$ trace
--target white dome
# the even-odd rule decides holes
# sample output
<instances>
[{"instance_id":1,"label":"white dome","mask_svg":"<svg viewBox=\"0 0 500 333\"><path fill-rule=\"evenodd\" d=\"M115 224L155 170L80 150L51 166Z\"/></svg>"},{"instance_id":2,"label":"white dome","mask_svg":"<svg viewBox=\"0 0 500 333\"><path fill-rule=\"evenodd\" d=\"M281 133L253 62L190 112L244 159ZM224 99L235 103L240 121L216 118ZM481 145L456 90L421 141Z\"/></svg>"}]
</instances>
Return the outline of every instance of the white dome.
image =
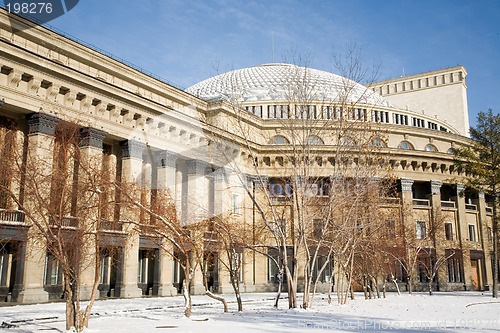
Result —
<instances>
[{"instance_id":1,"label":"white dome","mask_svg":"<svg viewBox=\"0 0 500 333\"><path fill-rule=\"evenodd\" d=\"M241 102L260 101L288 101L294 99L316 101L327 101L348 102L381 106L391 106L384 98L362 85L335 74L319 70L288 64L265 64L227 72L202 81L188 88L187 92L206 100L225 98L235 99Z\"/></svg>"}]
</instances>

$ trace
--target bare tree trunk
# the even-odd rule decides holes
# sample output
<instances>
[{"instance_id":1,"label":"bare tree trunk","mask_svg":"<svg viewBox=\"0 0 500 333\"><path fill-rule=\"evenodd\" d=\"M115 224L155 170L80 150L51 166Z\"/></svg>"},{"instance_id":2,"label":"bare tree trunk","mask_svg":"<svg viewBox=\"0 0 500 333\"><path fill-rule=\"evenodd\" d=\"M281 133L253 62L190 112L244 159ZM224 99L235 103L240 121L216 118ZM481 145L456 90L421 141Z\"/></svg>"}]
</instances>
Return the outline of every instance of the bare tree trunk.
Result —
<instances>
[{"instance_id":1,"label":"bare tree trunk","mask_svg":"<svg viewBox=\"0 0 500 333\"><path fill-rule=\"evenodd\" d=\"M332 276L330 279L330 281L328 287L328 304L331 304L331 294L333 286L333 273Z\"/></svg>"},{"instance_id":2,"label":"bare tree trunk","mask_svg":"<svg viewBox=\"0 0 500 333\"><path fill-rule=\"evenodd\" d=\"M184 317L189 318L191 314L192 310L192 300L190 292L190 288L192 277L193 277L193 273L191 268L189 256L186 256L185 261L185 266L183 267L184 273L183 289L184 305Z\"/></svg>"},{"instance_id":3,"label":"bare tree trunk","mask_svg":"<svg viewBox=\"0 0 500 333\"><path fill-rule=\"evenodd\" d=\"M371 282L369 275L367 278L367 282L369 294L369 298L372 299L374 298L373 287L372 280Z\"/></svg>"},{"instance_id":4,"label":"bare tree trunk","mask_svg":"<svg viewBox=\"0 0 500 333\"><path fill-rule=\"evenodd\" d=\"M380 293L380 292L377 279L376 278L372 276L371 278L372 282L372 283L375 287L376 295L377 293L377 298L381 298Z\"/></svg>"},{"instance_id":5,"label":"bare tree trunk","mask_svg":"<svg viewBox=\"0 0 500 333\"><path fill-rule=\"evenodd\" d=\"M282 286L282 282L283 268L281 267L277 277L278 281L278 288L275 299L274 308L278 308L278 306L279 300L281 296Z\"/></svg>"},{"instance_id":6,"label":"bare tree trunk","mask_svg":"<svg viewBox=\"0 0 500 333\"><path fill-rule=\"evenodd\" d=\"M367 288L368 288L367 283L367 281L366 276L363 276L363 282L362 280L363 285L363 289L365 300L367 300L369 298Z\"/></svg>"},{"instance_id":7,"label":"bare tree trunk","mask_svg":"<svg viewBox=\"0 0 500 333\"><path fill-rule=\"evenodd\" d=\"M398 295L401 295L400 289L396 279L393 275L392 277L392 280L395 285L396 289L398 293Z\"/></svg>"},{"instance_id":8,"label":"bare tree trunk","mask_svg":"<svg viewBox=\"0 0 500 333\"><path fill-rule=\"evenodd\" d=\"M205 289L205 295L213 299L221 302L223 306L223 310L225 313L228 312L228 308L227 301L222 297L218 296L214 294L209 290L208 281L208 280L205 269L206 269L206 265L204 262L201 266L201 268L203 276L203 281Z\"/></svg>"},{"instance_id":9,"label":"bare tree trunk","mask_svg":"<svg viewBox=\"0 0 500 333\"><path fill-rule=\"evenodd\" d=\"M75 327L75 311L73 301L73 292L71 288L71 284L69 281L69 277L68 279L65 275L64 280L64 293L66 308L66 330L70 330L73 327Z\"/></svg>"},{"instance_id":10,"label":"bare tree trunk","mask_svg":"<svg viewBox=\"0 0 500 333\"><path fill-rule=\"evenodd\" d=\"M223 308L225 313L228 312L228 308L227 301L222 297L216 295L211 292L206 288L205 294L209 297L216 300L221 302L223 304Z\"/></svg>"},{"instance_id":11,"label":"bare tree trunk","mask_svg":"<svg viewBox=\"0 0 500 333\"><path fill-rule=\"evenodd\" d=\"M236 301L237 299L238 312L239 312L243 311L243 306L241 296L239 281L238 277L236 277L234 276L239 274L231 271L230 277L230 281L232 286L235 293Z\"/></svg>"},{"instance_id":12,"label":"bare tree trunk","mask_svg":"<svg viewBox=\"0 0 500 333\"><path fill-rule=\"evenodd\" d=\"M184 304L184 317L189 318L191 314L192 308L192 301L189 289L190 279L186 278L185 278L183 282L183 295L185 303Z\"/></svg>"},{"instance_id":13,"label":"bare tree trunk","mask_svg":"<svg viewBox=\"0 0 500 333\"><path fill-rule=\"evenodd\" d=\"M288 281L287 285L288 287L288 292L289 308L297 308L297 296L296 283L293 282L293 277L291 282L289 278Z\"/></svg>"},{"instance_id":14,"label":"bare tree trunk","mask_svg":"<svg viewBox=\"0 0 500 333\"><path fill-rule=\"evenodd\" d=\"M309 308L309 299L311 286L312 282L311 283L312 277L307 271L307 268L304 269L305 273L305 277L304 286L303 298L302 307L305 309ZM311 301L312 303L312 298L315 296L311 296Z\"/></svg>"}]
</instances>

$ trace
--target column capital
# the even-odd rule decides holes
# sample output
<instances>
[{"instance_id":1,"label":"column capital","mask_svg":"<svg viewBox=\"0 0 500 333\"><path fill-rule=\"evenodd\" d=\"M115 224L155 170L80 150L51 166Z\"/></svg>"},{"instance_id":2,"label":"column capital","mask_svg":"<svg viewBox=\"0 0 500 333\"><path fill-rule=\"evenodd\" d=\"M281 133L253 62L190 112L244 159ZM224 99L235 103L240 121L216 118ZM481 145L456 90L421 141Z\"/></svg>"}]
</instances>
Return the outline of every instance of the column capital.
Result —
<instances>
[{"instance_id":1,"label":"column capital","mask_svg":"<svg viewBox=\"0 0 500 333\"><path fill-rule=\"evenodd\" d=\"M26 116L28 124L29 130L29 134L37 134L39 133L54 136L55 134L56 127L61 120L58 118L47 114L41 113L33 113Z\"/></svg>"},{"instance_id":2,"label":"column capital","mask_svg":"<svg viewBox=\"0 0 500 333\"><path fill-rule=\"evenodd\" d=\"M267 185L269 181L269 177L268 176L260 175L262 176L254 175L247 175L247 180L250 186L253 183L256 189L258 189L265 188Z\"/></svg>"},{"instance_id":3,"label":"column capital","mask_svg":"<svg viewBox=\"0 0 500 333\"><path fill-rule=\"evenodd\" d=\"M457 183L456 186L457 191L457 195L459 195L465 190L466 186L463 184L461 184Z\"/></svg>"},{"instance_id":4,"label":"column capital","mask_svg":"<svg viewBox=\"0 0 500 333\"><path fill-rule=\"evenodd\" d=\"M194 174L205 175L207 165L206 162L199 160L194 159L192 160L187 160L186 163L186 167L189 175L190 174Z\"/></svg>"},{"instance_id":5,"label":"column capital","mask_svg":"<svg viewBox=\"0 0 500 333\"><path fill-rule=\"evenodd\" d=\"M400 179L401 187L402 192L411 192L412 190L412 186L414 182L414 180L412 179Z\"/></svg>"},{"instance_id":6,"label":"column capital","mask_svg":"<svg viewBox=\"0 0 500 333\"><path fill-rule=\"evenodd\" d=\"M442 182L440 181L436 181L432 180L431 183L431 193L432 195L436 195L440 194L440 189L442 185Z\"/></svg>"},{"instance_id":7,"label":"column capital","mask_svg":"<svg viewBox=\"0 0 500 333\"><path fill-rule=\"evenodd\" d=\"M218 167L220 168L216 168L213 173L215 177L215 181L220 182L222 182L226 180L228 175L228 172L226 168L224 167Z\"/></svg>"},{"instance_id":8,"label":"column capital","mask_svg":"<svg viewBox=\"0 0 500 333\"><path fill-rule=\"evenodd\" d=\"M174 167L176 166L176 162L179 156L177 153L169 152L171 151L160 151L155 153L156 163L157 161L158 168L165 167Z\"/></svg>"},{"instance_id":9,"label":"column capital","mask_svg":"<svg viewBox=\"0 0 500 333\"><path fill-rule=\"evenodd\" d=\"M107 136L107 132L97 129L90 127L80 128L80 147L93 147L102 149L103 145L104 138Z\"/></svg>"},{"instance_id":10,"label":"column capital","mask_svg":"<svg viewBox=\"0 0 500 333\"><path fill-rule=\"evenodd\" d=\"M483 192L479 192L478 194L478 198L481 199L485 199L485 193Z\"/></svg>"},{"instance_id":11,"label":"column capital","mask_svg":"<svg viewBox=\"0 0 500 333\"><path fill-rule=\"evenodd\" d=\"M145 143L133 140L127 140L120 142L120 143L122 150L122 157L125 158L133 158L142 159L142 154L145 149L146 149L146 145Z\"/></svg>"}]
</instances>

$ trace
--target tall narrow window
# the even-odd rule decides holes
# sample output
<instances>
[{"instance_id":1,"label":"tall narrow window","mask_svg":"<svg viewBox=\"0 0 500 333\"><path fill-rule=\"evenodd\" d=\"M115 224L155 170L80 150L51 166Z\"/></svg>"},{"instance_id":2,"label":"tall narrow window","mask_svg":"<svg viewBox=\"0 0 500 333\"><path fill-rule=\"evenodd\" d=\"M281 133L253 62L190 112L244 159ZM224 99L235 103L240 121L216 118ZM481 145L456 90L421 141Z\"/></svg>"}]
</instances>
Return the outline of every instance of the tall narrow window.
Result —
<instances>
[{"instance_id":1,"label":"tall narrow window","mask_svg":"<svg viewBox=\"0 0 500 333\"><path fill-rule=\"evenodd\" d=\"M51 254L47 252L45 263L45 285L57 285L61 283L62 281L62 272L61 272L59 263L55 257Z\"/></svg>"},{"instance_id":2,"label":"tall narrow window","mask_svg":"<svg viewBox=\"0 0 500 333\"><path fill-rule=\"evenodd\" d=\"M455 252L459 250L446 249L444 254L448 257L447 262L448 278L448 282L453 283L463 283L463 275L462 256L460 252Z\"/></svg>"},{"instance_id":3,"label":"tall narrow window","mask_svg":"<svg viewBox=\"0 0 500 333\"><path fill-rule=\"evenodd\" d=\"M449 222L446 222L445 225L445 234L446 240L448 240L452 241L454 239L453 234L453 224Z\"/></svg>"},{"instance_id":4,"label":"tall narrow window","mask_svg":"<svg viewBox=\"0 0 500 333\"><path fill-rule=\"evenodd\" d=\"M241 214L240 205L241 207L240 198L239 194L234 193L232 197L232 213L235 214Z\"/></svg>"},{"instance_id":5,"label":"tall narrow window","mask_svg":"<svg viewBox=\"0 0 500 333\"><path fill-rule=\"evenodd\" d=\"M472 242L476 242L476 230L475 225L468 224L469 236L469 240Z\"/></svg>"},{"instance_id":6,"label":"tall narrow window","mask_svg":"<svg viewBox=\"0 0 500 333\"><path fill-rule=\"evenodd\" d=\"M416 235L417 239L421 240L426 238L426 228L425 221L417 221L416 224Z\"/></svg>"}]
</instances>

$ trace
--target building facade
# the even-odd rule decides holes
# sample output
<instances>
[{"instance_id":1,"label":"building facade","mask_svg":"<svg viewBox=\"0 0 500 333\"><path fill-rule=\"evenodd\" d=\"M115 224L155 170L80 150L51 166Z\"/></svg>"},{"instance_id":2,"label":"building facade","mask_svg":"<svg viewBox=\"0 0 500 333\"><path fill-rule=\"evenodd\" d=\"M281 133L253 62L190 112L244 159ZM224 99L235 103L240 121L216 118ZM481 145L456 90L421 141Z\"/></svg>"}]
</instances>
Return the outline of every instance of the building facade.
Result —
<instances>
[{"instance_id":1,"label":"building facade","mask_svg":"<svg viewBox=\"0 0 500 333\"><path fill-rule=\"evenodd\" d=\"M13 178L10 166L30 151L48 164L43 170L49 175L59 171L63 143L60 124L75 124L79 130L78 151L98 158L108 178L125 180L149 190L169 189L180 220L188 223L226 214L236 221L250 225L256 223L246 185L255 177L254 162L260 165L260 179L270 179L260 185L272 195L280 196L286 188L273 187L272 179L282 177L282 148L290 143L283 129L283 122L305 118L317 120L316 126L341 119L347 122L367 124L381 133L377 148L384 157L383 171L388 169L398 185L397 200L393 202L414 226L412 230L420 235L431 222L432 211L439 210L446 218L442 238L435 246L435 252L453 252L439 274L440 290L486 290L493 279L491 265L492 238L491 229L492 208L490 198L481 193L474 193L452 179L461 172L454 169L451 147L469 143L465 69L460 66L377 83L368 89L331 73L308 69L304 83L308 94L293 100L297 95L291 92L300 67L287 64L268 64L230 72L208 79L184 91L60 34L17 17L10 17L2 8L0 15L0 153L2 159L0 181L20 202L27 203L30 199L23 190L29 179ZM127 207L117 204L103 216L101 245L102 275L100 288L100 297L138 297L142 295L168 296L180 292L182 273L172 254L151 240L146 228L136 228L149 223L141 214ZM4 190L0 202L0 297L6 301L25 303L61 298L61 276L57 264L44 247L29 238L33 223ZM241 279L243 291L275 290L276 285L274 269L266 256L244 253ZM342 144L333 137L315 136L308 142L323 154L315 166L325 178L331 173L329 159L335 147ZM212 287L219 292L231 292L227 271L215 263L211 267ZM234 130L235 108L243 112L247 137ZM192 291L204 292L200 275L195 275ZM75 217L69 213L65 218L68 227L74 227ZM348 96L341 96L346 83L353 88ZM151 195L146 193L143 204L152 205ZM79 206L78 194L72 205Z\"/></svg>"}]
</instances>

